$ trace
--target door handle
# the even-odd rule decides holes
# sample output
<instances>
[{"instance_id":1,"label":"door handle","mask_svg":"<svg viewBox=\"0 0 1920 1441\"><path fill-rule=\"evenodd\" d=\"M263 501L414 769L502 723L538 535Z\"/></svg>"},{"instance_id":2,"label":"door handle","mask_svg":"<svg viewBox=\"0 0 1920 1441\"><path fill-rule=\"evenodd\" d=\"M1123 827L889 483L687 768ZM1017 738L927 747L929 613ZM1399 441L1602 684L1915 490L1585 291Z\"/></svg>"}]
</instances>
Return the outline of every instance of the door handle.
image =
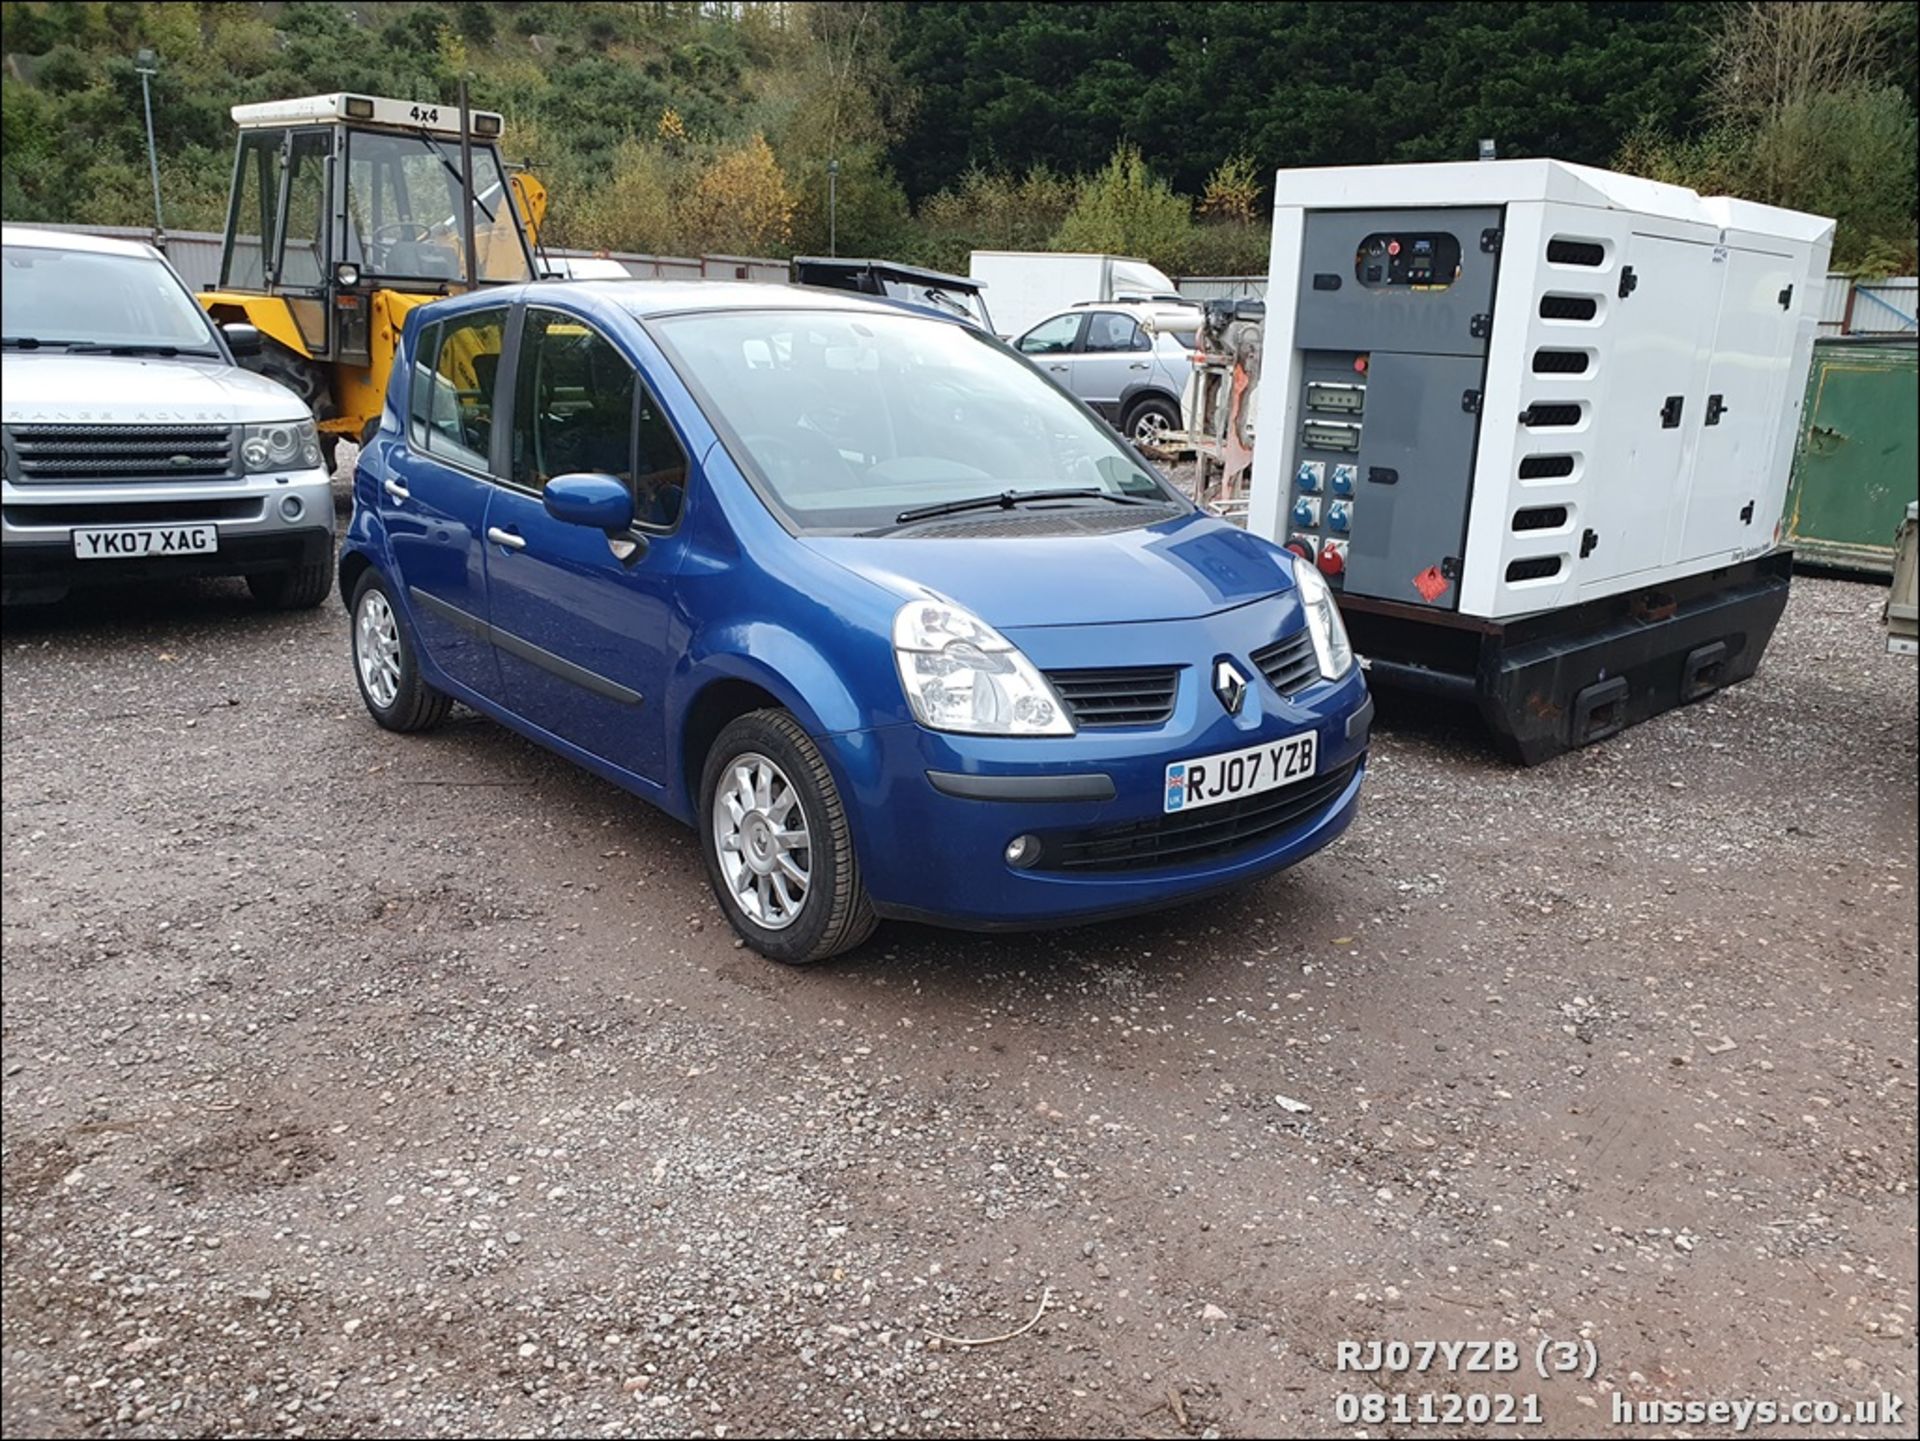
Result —
<instances>
[{"instance_id":1,"label":"door handle","mask_svg":"<svg viewBox=\"0 0 1920 1441\"><path fill-rule=\"evenodd\" d=\"M1066 373L1069 369L1068 365L1058 364L1049 364L1048 369L1055 373Z\"/></svg>"},{"instance_id":2,"label":"door handle","mask_svg":"<svg viewBox=\"0 0 1920 1441\"><path fill-rule=\"evenodd\" d=\"M406 502L410 497L410 492L407 487L396 479L389 478L384 483L384 488L391 499L397 503Z\"/></svg>"},{"instance_id":3,"label":"door handle","mask_svg":"<svg viewBox=\"0 0 1920 1441\"><path fill-rule=\"evenodd\" d=\"M499 527L489 527L487 531L487 540L508 549L517 551L525 548L527 542L523 536Z\"/></svg>"},{"instance_id":4,"label":"door handle","mask_svg":"<svg viewBox=\"0 0 1920 1441\"><path fill-rule=\"evenodd\" d=\"M1150 367L1148 363L1140 362L1132 362L1129 366L1129 370L1142 371L1148 370Z\"/></svg>"}]
</instances>

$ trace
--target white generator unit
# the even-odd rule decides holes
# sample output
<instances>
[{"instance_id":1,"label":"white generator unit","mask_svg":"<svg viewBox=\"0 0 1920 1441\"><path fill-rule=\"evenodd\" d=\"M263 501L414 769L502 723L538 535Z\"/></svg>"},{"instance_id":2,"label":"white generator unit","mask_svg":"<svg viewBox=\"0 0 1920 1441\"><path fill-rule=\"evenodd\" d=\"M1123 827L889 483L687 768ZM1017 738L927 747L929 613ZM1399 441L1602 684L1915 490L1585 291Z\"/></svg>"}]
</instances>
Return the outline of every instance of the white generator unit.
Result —
<instances>
[{"instance_id":1,"label":"white generator unit","mask_svg":"<svg viewBox=\"0 0 1920 1441\"><path fill-rule=\"evenodd\" d=\"M1331 583L1374 679L1472 699L1522 759L1535 762L1753 674L1785 602L1791 557L1779 548L1780 522L1834 226L1827 219L1553 160L1292 169L1279 171L1248 526L1312 559Z\"/></svg>"}]
</instances>

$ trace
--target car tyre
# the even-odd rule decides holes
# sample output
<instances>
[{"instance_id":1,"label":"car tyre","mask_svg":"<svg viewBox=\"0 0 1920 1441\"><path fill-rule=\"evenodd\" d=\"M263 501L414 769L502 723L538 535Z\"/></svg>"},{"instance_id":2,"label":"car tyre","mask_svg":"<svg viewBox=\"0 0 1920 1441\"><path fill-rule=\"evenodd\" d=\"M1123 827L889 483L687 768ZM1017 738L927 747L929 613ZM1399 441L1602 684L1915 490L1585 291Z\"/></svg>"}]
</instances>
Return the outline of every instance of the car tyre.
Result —
<instances>
[{"instance_id":1,"label":"car tyre","mask_svg":"<svg viewBox=\"0 0 1920 1441\"><path fill-rule=\"evenodd\" d=\"M333 592L335 576L335 556L330 537L320 559L310 563L296 564L274 572L248 574L245 578L249 589L256 602L265 608L275 610L311 609L322 603Z\"/></svg>"},{"instance_id":2,"label":"car tyre","mask_svg":"<svg viewBox=\"0 0 1920 1441\"><path fill-rule=\"evenodd\" d=\"M821 751L789 712L769 708L744 715L725 726L710 748L702 771L698 827L711 885L735 931L763 956L792 966L821 961L856 947L870 935L878 921L861 881L847 813Z\"/></svg>"},{"instance_id":3,"label":"car tyre","mask_svg":"<svg viewBox=\"0 0 1920 1441\"><path fill-rule=\"evenodd\" d=\"M1166 433L1179 429L1179 411L1172 402L1160 396L1148 396L1137 401L1127 410L1122 429L1127 439L1138 447L1158 442Z\"/></svg>"},{"instance_id":4,"label":"car tyre","mask_svg":"<svg viewBox=\"0 0 1920 1441\"><path fill-rule=\"evenodd\" d=\"M380 727L403 733L430 730L443 722L452 706L451 698L426 683L421 677L412 638L379 572L369 569L355 586L350 606L350 644L354 675L366 707Z\"/></svg>"}]
</instances>

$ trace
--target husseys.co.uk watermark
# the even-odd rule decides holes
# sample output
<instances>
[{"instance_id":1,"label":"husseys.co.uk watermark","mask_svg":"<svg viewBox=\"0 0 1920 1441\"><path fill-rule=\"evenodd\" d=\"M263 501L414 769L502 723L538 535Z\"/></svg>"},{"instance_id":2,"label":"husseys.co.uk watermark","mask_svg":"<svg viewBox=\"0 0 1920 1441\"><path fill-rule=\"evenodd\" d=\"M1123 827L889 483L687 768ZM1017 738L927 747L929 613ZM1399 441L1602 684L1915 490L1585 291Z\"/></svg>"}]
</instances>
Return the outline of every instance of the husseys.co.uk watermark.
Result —
<instances>
[{"instance_id":1,"label":"husseys.co.uk watermark","mask_svg":"<svg viewBox=\"0 0 1920 1441\"><path fill-rule=\"evenodd\" d=\"M1508 1338L1460 1340L1344 1341L1335 1344L1335 1372L1351 1375L1533 1376L1545 1382L1563 1378L1592 1381L1598 1371L1599 1357L1593 1341L1544 1338L1528 1346ZM1607 1420L1620 1428L1717 1426L1741 1435L1754 1427L1789 1426L1892 1428L1909 1426L1906 1398L1885 1392L1848 1401L1798 1399L1640 1400L1615 1392L1608 1397ZM1336 1420L1345 1425L1528 1427L1544 1425L1540 1391L1420 1391L1398 1389L1342 1392L1335 1397Z\"/></svg>"}]
</instances>

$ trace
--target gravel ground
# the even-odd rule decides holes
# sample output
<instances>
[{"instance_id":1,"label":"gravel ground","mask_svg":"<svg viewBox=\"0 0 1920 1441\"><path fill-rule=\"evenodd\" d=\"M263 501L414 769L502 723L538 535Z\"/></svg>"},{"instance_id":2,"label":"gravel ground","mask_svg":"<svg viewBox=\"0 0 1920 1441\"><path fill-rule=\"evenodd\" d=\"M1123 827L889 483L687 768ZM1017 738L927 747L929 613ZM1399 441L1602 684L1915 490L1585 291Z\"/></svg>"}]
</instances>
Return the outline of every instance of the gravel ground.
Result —
<instances>
[{"instance_id":1,"label":"gravel ground","mask_svg":"<svg viewBox=\"0 0 1920 1441\"><path fill-rule=\"evenodd\" d=\"M6 621L4 652L4 1431L10 1435L1351 1434L1338 1394L1536 1392L1554 1434L1605 1431L1613 1392L1635 1399L1916 1397L1916 668L1881 654L1874 588L1802 579L1760 676L1715 700L1530 772L1507 767L1469 724L1385 704L1364 814L1341 845L1246 893L1140 922L991 940L890 923L856 956L796 973L740 949L709 899L691 836L618 792L471 715L424 739L388 736L364 716L346 667L343 612L263 617L228 583L97 598ZM1593 1379L1337 1373L1338 1340L1590 1339Z\"/></svg>"}]
</instances>

